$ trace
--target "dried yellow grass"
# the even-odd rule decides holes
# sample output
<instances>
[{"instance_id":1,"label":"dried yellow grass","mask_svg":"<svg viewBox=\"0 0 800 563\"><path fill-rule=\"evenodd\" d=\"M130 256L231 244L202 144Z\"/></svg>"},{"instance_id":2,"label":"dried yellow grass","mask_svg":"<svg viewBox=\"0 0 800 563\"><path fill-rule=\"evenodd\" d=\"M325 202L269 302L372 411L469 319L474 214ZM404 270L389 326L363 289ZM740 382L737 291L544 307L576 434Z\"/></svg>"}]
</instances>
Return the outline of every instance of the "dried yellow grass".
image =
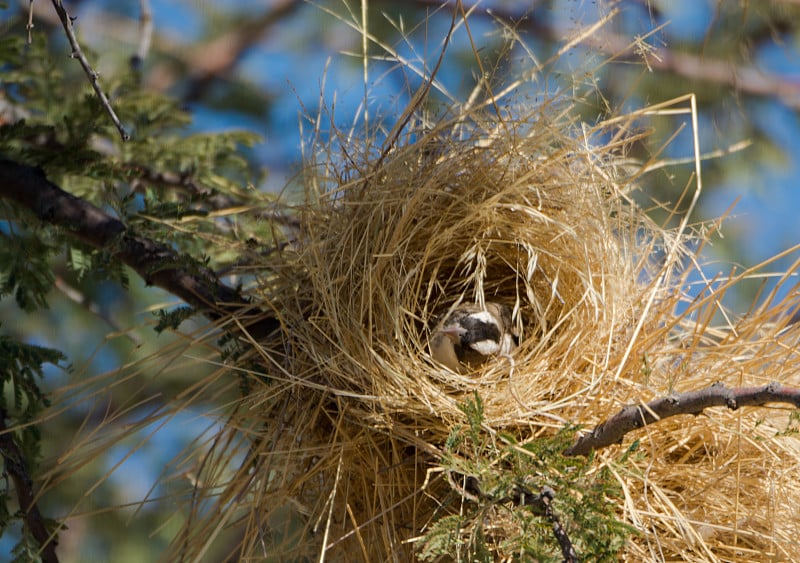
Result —
<instances>
[{"instance_id":1,"label":"dried yellow grass","mask_svg":"<svg viewBox=\"0 0 800 563\"><path fill-rule=\"evenodd\" d=\"M711 326L721 296L736 279L710 287L698 300L676 314L686 280L686 241L700 233L657 227L628 197L643 169L624 162L624 138L605 146L594 143L601 132L624 130L647 111L583 130L569 119L568 108L552 102L511 118L473 110L428 126L411 127L395 146L383 151L352 142L342 153L328 152L306 170L306 204L299 209L303 238L269 259L260 295L286 327L278 340L254 343L264 378L240 405L230 425L251 438L248 464L233 475L217 509L225 515L215 527L245 518L241 553L254 558L310 556L331 560L411 560L416 542L451 491L437 467L445 438L465 418L458 405L477 391L485 402L487 427L529 437L573 422L591 426L608 418L625 405L722 381L733 386L779 381L797 385L796 328L784 326L791 301L764 306L721 328ZM745 561L757 556L787 561L797 547L798 440L774 435L786 425L786 413L755 409L734 413L714 411L693 419L670 419L640 432L642 456L616 466L614 448L597 456L597 467L611 466L625 492L619 516L642 532L626 549L630 560ZM499 359L468 375L457 375L430 360L427 343L433 321L459 301L499 301L511 305L524 338L512 361ZM209 530L195 524L196 537L208 538Z\"/></svg>"},{"instance_id":2,"label":"dried yellow grass","mask_svg":"<svg viewBox=\"0 0 800 563\"><path fill-rule=\"evenodd\" d=\"M697 118L691 96L590 126L575 123L569 103L554 100L497 114L490 94L484 102L466 104L433 121L412 110L410 122L384 146L333 130L304 172L305 203L297 208L302 233L294 243L266 259L260 287L253 292L282 323L283 333L266 342L251 341L254 382L229 423L231 437L205 466L210 483L226 482L210 513L186 527L193 533L180 548L199 557L219 531L235 522L244 526L237 554L244 558L284 560L303 556L339 561L412 560L418 540L451 490L438 467L443 444L454 425L466 422L458 405L477 392L486 404L486 427L526 437L550 433L570 422L592 427L627 405L721 381L731 386L758 385L774 380L800 386L796 346L798 329L786 321L797 305L797 288L772 296L738 320L722 314L721 298L735 283L758 274L757 269L711 283L688 304L684 292L694 265L688 242L705 243L709 229L690 230L687 218L674 230L656 225L630 198L654 162L633 164L625 158L626 145L636 138L636 124L656 112L680 110ZM642 532L627 545L624 556L629 561L788 561L798 550L800 443L794 436L776 436L788 423L787 409L751 409L729 413L715 409L699 417L668 419L627 438L642 440L640 454L618 466L616 447L598 453L595 464L613 470L626 495L619 506L619 517ZM507 302L524 337L512 360L498 359L467 375L457 375L432 361L427 349L434 320L459 302ZM230 475L225 466L243 454L249 461ZM779 285L789 287L792 268Z\"/></svg>"}]
</instances>

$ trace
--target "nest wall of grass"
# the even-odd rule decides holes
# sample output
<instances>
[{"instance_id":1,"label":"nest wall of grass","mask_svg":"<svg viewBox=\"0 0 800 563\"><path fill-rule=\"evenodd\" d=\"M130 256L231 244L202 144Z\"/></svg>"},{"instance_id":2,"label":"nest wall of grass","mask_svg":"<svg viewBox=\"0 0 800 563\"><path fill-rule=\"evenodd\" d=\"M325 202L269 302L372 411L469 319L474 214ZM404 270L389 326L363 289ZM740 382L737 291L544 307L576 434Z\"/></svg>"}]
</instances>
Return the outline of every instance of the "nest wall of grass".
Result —
<instances>
[{"instance_id":1,"label":"nest wall of grass","mask_svg":"<svg viewBox=\"0 0 800 563\"><path fill-rule=\"evenodd\" d=\"M485 396L491 422L525 419L537 408L594 383L582 375L623 344L621 336L637 322L649 289L640 282L642 245L663 244L667 237L625 198L626 185L605 147L587 147L587 139L574 138L566 117L549 118L550 106L515 120L482 121L466 115L426 132L412 131L414 141L394 147L387 155L371 159L366 155L349 162L332 156L309 182L309 205L303 209L303 237L297 248L277 270L285 283L270 295L280 312L296 310L286 322L291 328L292 374L303 374L337 394L353 395L364 415L381 424L395 411L439 418L461 416L456 403L476 390ZM434 363L428 355L428 337L437 319L457 303L493 301L509 304L523 339L513 364L493 361L473 375L459 376ZM541 377L550 370L561 377Z\"/></svg>"},{"instance_id":2,"label":"nest wall of grass","mask_svg":"<svg viewBox=\"0 0 800 563\"><path fill-rule=\"evenodd\" d=\"M253 504L243 505L249 512L244 552L278 551L286 556L324 552L333 559L408 560L415 552L413 541L443 509L442 500L453 492L436 468L454 425L466 423L461 405L477 391L485 406L485 426L527 437L553 432L568 423L597 424L629 404L722 381L731 385L762 384L770 379L799 384L793 325L774 321L796 306L796 290L769 301L740 321L717 330L711 326L720 298L735 280L710 289L677 312L688 273L679 271L686 256L685 233L656 226L629 198L637 174L621 164L626 140L597 143L605 126L583 131L570 120L568 108L551 101L512 118L472 111L412 126L387 149L351 141L327 144L321 159L305 170L306 203L299 211L303 231L297 243L269 259L261 294L286 327L279 339L258 344L268 382L251 393L235 427L252 433L257 469L241 468L238 482L246 481ZM746 560L755 550L781 558L797 547L800 451L795 438L774 439L788 417L749 412L716 413L693 420L670 419L646 430L639 456L619 467L614 453L599 452L595 465L612 469L625 493L618 506L619 517L643 532L625 549L633 559ZM497 358L469 374L455 374L429 358L428 339L436 320L458 302L497 301L511 306L522 339L513 359ZM288 509L300 523L300 534L275 533L265 542L264 526L276 528Z\"/></svg>"}]
</instances>

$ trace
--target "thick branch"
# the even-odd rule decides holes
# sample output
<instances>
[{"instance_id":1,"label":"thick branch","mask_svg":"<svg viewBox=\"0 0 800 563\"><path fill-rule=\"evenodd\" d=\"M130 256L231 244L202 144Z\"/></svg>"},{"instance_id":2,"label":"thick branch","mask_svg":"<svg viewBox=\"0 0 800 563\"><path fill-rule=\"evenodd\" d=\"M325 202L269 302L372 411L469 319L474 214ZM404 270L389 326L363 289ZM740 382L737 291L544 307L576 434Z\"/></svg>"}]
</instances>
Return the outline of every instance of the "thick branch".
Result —
<instances>
[{"instance_id":1,"label":"thick branch","mask_svg":"<svg viewBox=\"0 0 800 563\"><path fill-rule=\"evenodd\" d=\"M129 233L122 222L95 206L66 192L48 180L40 169L0 159L0 197L14 202L29 210L44 222L59 226L73 234L76 238L95 248L106 250L138 273L148 285L154 285L166 290L191 305L205 310L208 318L217 319L229 314L240 313L248 306L248 300L236 290L222 283L210 269L199 263L188 265L186 260L167 245ZM257 326L248 326L249 333L258 339L279 328L279 322L272 317L259 318Z\"/></svg>"},{"instance_id":2,"label":"thick branch","mask_svg":"<svg viewBox=\"0 0 800 563\"><path fill-rule=\"evenodd\" d=\"M709 407L724 406L732 410L745 406L760 406L769 403L789 403L800 409L800 390L773 382L765 386L729 389L723 383L716 383L704 389L682 393L660 398L643 405L628 406L584 436L563 453L568 456L587 455L593 450L600 449L620 442L627 433L669 417L685 414L697 415Z\"/></svg>"}]
</instances>

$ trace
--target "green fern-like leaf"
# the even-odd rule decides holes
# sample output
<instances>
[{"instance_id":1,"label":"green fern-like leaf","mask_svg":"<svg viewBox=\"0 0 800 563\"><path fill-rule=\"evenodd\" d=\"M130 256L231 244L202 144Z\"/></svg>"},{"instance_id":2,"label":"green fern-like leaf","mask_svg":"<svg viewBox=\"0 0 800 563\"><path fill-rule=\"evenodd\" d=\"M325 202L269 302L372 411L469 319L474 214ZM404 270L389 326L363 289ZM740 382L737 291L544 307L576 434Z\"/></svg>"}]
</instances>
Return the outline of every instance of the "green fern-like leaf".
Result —
<instances>
[{"instance_id":1,"label":"green fern-like leaf","mask_svg":"<svg viewBox=\"0 0 800 563\"><path fill-rule=\"evenodd\" d=\"M588 561L614 561L634 529L620 520L614 500L621 495L621 488L608 469L597 471L592 457L567 457L561 453L574 441L575 427L567 427L549 437L521 440L519 436L507 431L495 433L486 428L480 396L461 405L469 425L455 427L447 439L441 461L442 469L448 473L456 498L443 501L443 514L430 528L421 545L420 555L430 559L443 555L465 561L508 559L530 561L561 561L561 549L552 531L553 523L543 509L514 501L523 490L534 497L546 487L556 491L551 507L579 554ZM456 514L446 512L449 505Z\"/></svg>"}]
</instances>

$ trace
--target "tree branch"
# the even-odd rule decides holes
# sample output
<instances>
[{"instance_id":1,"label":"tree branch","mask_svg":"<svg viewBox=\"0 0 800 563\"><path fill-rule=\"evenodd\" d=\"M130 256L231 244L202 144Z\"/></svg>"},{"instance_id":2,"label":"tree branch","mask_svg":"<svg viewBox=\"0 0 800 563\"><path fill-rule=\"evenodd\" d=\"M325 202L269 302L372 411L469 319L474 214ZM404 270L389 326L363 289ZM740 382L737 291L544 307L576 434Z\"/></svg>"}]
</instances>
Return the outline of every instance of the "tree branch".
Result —
<instances>
[{"instance_id":1,"label":"tree branch","mask_svg":"<svg viewBox=\"0 0 800 563\"><path fill-rule=\"evenodd\" d=\"M521 485L516 485L510 496L497 499L482 491L479 480L475 476L465 475L456 475L451 471L447 469L446 474L449 485L462 497L476 503L484 502L499 503L511 503L515 506L525 506L532 507L534 512L545 517L551 524L553 533L561 549L564 563L578 563L579 558L567 533L552 507L552 501L555 497L555 493L551 487L547 486L542 487L540 494L536 495ZM464 484L458 484L458 479Z\"/></svg>"},{"instance_id":2,"label":"tree branch","mask_svg":"<svg viewBox=\"0 0 800 563\"><path fill-rule=\"evenodd\" d=\"M0 409L0 454L3 460L5 473L11 476L15 489L22 518L27 528L40 547L39 555L44 563L58 563L59 559L56 553L57 540L55 533L50 532L38 507L33 489L33 482L29 473L25 458L14 438L12 432L7 428L5 423L6 413Z\"/></svg>"},{"instance_id":3,"label":"tree branch","mask_svg":"<svg viewBox=\"0 0 800 563\"><path fill-rule=\"evenodd\" d=\"M169 246L128 232L127 227L119 220L88 202L70 194L48 180L41 169L0 159L0 198L12 201L27 209L44 222L64 228L79 240L95 248L109 251L118 259L138 273L148 284L162 288L193 306L204 310L205 315L214 320L233 314L240 314L251 306L248 300L238 291L222 283L213 271L197 262L187 265L186 258L178 254ZM256 322L247 327L253 338L261 338L280 328L280 323L273 317L266 317L260 312L255 313Z\"/></svg>"},{"instance_id":4,"label":"tree branch","mask_svg":"<svg viewBox=\"0 0 800 563\"><path fill-rule=\"evenodd\" d=\"M732 410L745 406L760 406L770 403L789 403L800 409L800 390L775 382L760 387L728 388L722 383L716 383L704 389L671 395L657 399L645 404L627 406L614 416L597 426L594 430L578 439L575 444L565 450L564 454L569 456L588 455L591 451L603 448L621 442L624 436L629 432L670 417L685 414L698 415L708 408L718 406L724 406Z\"/></svg>"},{"instance_id":5,"label":"tree branch","mask_svg":"<svg viewBox=\"0 0 800 563\"><path fill-rule=\"evenodd\" d=\"M560 519L553 509L552 502L555 497L555 493L551 487L547 486L542 487L540 494L535 495L523 487L518 486L510 500L517 506L530 506L542 514L550 521L553 533L559 544L562 553L563 563L578 563L579 558L566 530L560 521Z\"/></svg>"},{"instance_id":6,"label":"tree branch","mask_svg":"<svg viewBox=\"0 0 800 563\"><path fill-rule=\"evenodd\" d=\"M775 96L791 107L800 109L800 83L796 80L786 79L779 75L750 65L738 64L731 61L650 45L640 38L633 41L627 36L604 31L584 36L582 44L607 54L616 61L644 62L647 68L673 73L687 79L725 85L735 91L757 96ZM564 30L555 28L534 15L525 12L495 7L489 9L476 2L464 3L464 7L469 13L507 22L517 28L529 31L535 37L556 43L564 41ZM415 5L430 8L448 6L456 10L457 1L427 0L413 0Z\"/></svg>"},{"instance_id":7,"label":"tree branch","mask_svg":"<svg viewBox=\"0 0 800 563\"><path fill-rule=\"evenodd\" d=\"M215 79L226 75L238 64L243 56L263 35L271 27L303 5L301 0L279 0L261 14L244 20L232 30L211 41L192 49L188 57L189 65L193 70L185 98L188 102L199 99Z\"/></svg>"},{"instance_id":8,"label":"tree branch","mask_svg":"<svg viewBox=\"0 0 800 563\"><path fill-rule=\"evenodd\" d=\"M112 107L108 98L100 86L98 78L98 73L94 71L81 49L72 24L73 18L69 16L63 5L63 0L52 0L52 3L65 31L69 42L72 48L72 57L78 59L103 107L117 129L123 141L126 141L130 138Z\"/></svg>"},{"instance_id":9,"label":"tree branch","mask_svg":"<svg viewBox=\"0 0 800 563\"><path fill-rule=\"evenodd\" d=\"M131 65L135 71L140 71L151 48L154 27L152 11L149 0L140 0L139 4L140 8L139 43L136 55L131 56Z\"/></svg>"}]
</instances>

